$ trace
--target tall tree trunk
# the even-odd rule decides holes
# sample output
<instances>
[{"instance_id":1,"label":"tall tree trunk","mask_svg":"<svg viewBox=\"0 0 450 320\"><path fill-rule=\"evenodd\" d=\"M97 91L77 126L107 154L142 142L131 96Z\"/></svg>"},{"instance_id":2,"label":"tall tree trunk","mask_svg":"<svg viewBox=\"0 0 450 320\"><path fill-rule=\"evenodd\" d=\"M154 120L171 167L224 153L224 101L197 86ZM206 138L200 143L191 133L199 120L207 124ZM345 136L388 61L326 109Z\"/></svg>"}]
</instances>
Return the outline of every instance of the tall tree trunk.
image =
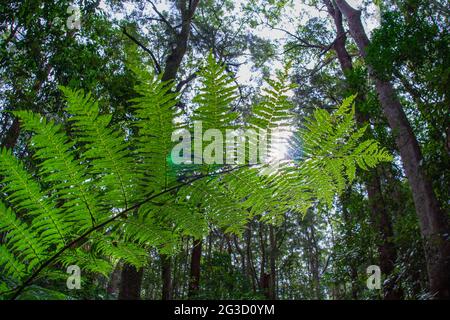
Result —
<instances>
[{"instance_id":1,"label":"tall tree trunk","mask_svg":"<svg viewBox=\"0 0 450 320\"><path fill-rule=\"evenodd\" d=\"M392 223L385 206L383 196L381 191L380 178L375 168L370 174L366 184L368 193L369 203L371 210L371 217L372 223L378 231L379 238L378 249L380 260L380 268L382 272L389 281L384 281L383 288L384 298L388 300L397 300L403 298L402 290L396 282L397 278L390 278L394 270L397 253L395 245L392 240L393 236Z\"/></svg>"},{"instance_id":2,"label":"tall tree trunk","mask_svg":"<svg viewBox=\"0 0 450 320\"><path fill-rule=\"evenodd\" d=\"M270 276L271 275L266 273L266 264L267 260L266 247L267 240L264 231L263 223L259 221L259 231L258 229L260 243L261 257L260 274L260 278L259 282L261 291L267 299L270 299L269 290Z\"/></svg>"},{"instance_id":3,"label":"tall tree trunk","mask_svg":"<svg viewBox=\"0 0 450 320\"><path fill-rule=\"evenodd\" d=\"M314 222L312 222L309 228L310 230L308 237L309 254L311 274L312 274L313 287L315 299L320 300L322 297L320 286L320 256L319 258L320 251L316 237L315 230ZM309 230L306 230L307 235Z\"/></svg>"},{"instance_id":4,"label":"tall tree trunk","mask_svg":"<svg viewBox=\"0 0 450 320\"><path fill-rule=\"evenodd\" d=\"M141 285L143 274L143 268L137 269L135 267L128 264L124 264L121 276L121 282L120 287L119 300L140 300Z\"/></svg>"},{"instance_id":5,"label":"tall tree trunk","mask_svg":"<svg viewBox=\"0 0 450 320\"><path fill-rule=\"evenodd\" d=\"M194 240L191 258L191 264L190 273L189 286L188 297L190 298L194 297L198 294L199 290L200 280L201 267L202 245L202 239Z\"/></svg>"},{"instance_id":6,"label":"tall tree trunk","mask_svg":"<svg viewBox=\"0 0 450 320\"><path fill-rule=\"evenodd\" d=\"M176 40L172 47L171 52L168 56L165 63L165 69L162 78L163 81L167 81L174 80L188 47L188 42L190 34L191 26L192 19L200 0L190 0L188 1L184 0L179 2L179 9L182 17L181 28L180 32L176 34Z\"/></svg>"},{"instance_id":7,"label":"tall tree trunk","mask_svg":"<svg viewBox=\"0 0 450 320\"><path fill-rule=\"evenodd\" d=\"M10 149L14 148L16 144L19 137L20 131L20 125L19 121L17 117L14 117L13 121L10 127L5 134L5 135L1 144L1 147L4 148Z\"/></svg>"},{"instance_id":8,"label":"tall tree trunk","mask_svg":"<svg viewBox=\"0 0 450 320\"><path fill-rule=\"evenodd\" d=\"M372 222L381 238L378 247L380 258L380 267L383 274L389 279L394 270L394 265L397 255L395 246L392 240L393 234L391 220L385 206L381 189L380 176L375 168L364 178L369 200L369 205L371 212ZM325 0L327 6L328 12L332 17L335 23L337 34L333 47L337 55L341 68L349 83L348 75L353 69L353 64L350 56L346 48L346 34L342 22L342 14L340 10L334 6L329 0ZM384 285L384 295L385 299L402 299L402 293L400 289L395 287L395 281L390 280ZM357 124L362 127L369 120L366 114L362 113L357 107L355 113ZM352 91L358 92L357 102L361 102L364 99L365 93L355 87Z\"/></svg>"},{"instance_id":9,"label":"tall tree trunk","mask_svg":"<svg viewBox=\"0 0 450 320\"><path fill-rule=\"evenodd\" d=\"M254 293L256 293L256 287L258 282L256 272L253 261L252 248L251 244L252 236L252 225L250 221L247 226L247 228L245 232L246 244L246 258L247 262L246 265L247 269L246 271L247 277L251 279L252 287Z\"/></svg>"},{"instance_id":10,"label":"tall tree trunk","mask_svg":"<svg viewBox=\"0 0 450 320\"><path fill-rule=\"evenodd\" d=\"M269 257L270 273L269 294L270 299L274 300L277 298L276 291L276 272L277 272L276 268L277 250L278 252L276 235L274 231L274 227L271 225L269 225L269 231L270 253Z\"/></svg>"},{"instance_id":11,"label":"tall tree trunk","mask_svg":"<svg viewBox=\"0 0 450 320\"><path fill-rule=\"evenodd\" d=\"M242 271L243 274L246 274L247 267L246 266L246 257L244 252L241 248L239 243L238 238L236 235L233 235L233 242L237 252L239 253Z\"/></svg>"},{"instance_id":12,"label":"tall tree trunk","mask_svg":"<svg viewBox=\"0 0 450 320\"><path fill-rule=\"evenodd\" d=\"M448 216L440 208L436 197L433 191L432 184L422 165L423 159L419 145L398 98L395 93L392 83L378 78L368 65L370 75L374 81L380 103L395 137L396 142L412 192L414 202L419 221L424 244L431 294L437 298L450 299L450 243L447 238L449 233ZM366 50L370 42L366 34L361 21L361 12L353 8L344 0L334 0L342 13L347 19L351 34L357 45L361 56L366 58Z\"/></svg>"},{"instance_id":13,"label":"tall tree trunk","mask_svg":"<svg viewBox=\"0 0 450 320\"><path fill-rule=\"evenodd\" d=\"M351 193L350 187L349 189L348 187L341 197L342 212L345 230L345 235L346 241L351 241L352 233L352 226L353 224L348 211L349 197ZM349 265L350 271L351 287L352 295L352 299L357 300L359 295L358 277L358 273L357 266L354 261L354 257L346 258L346 264Z\"/></svg>"},{"instance_id":14,"label":"tall tree trunk","mask_svg":"<svg viewBox=\"0 0 450 320\"><path fill-rule=\"evenodd\" d=\"M351 267L350 265L350 270L351 274L350 275L352 282L351 286L352 294L352 299L357 300L358 300L358 292L359 294L358 286L357 281L358 283L358 272L357 268L353 265Z\"/></svg>"},{"instance_id":15,"label":"tall tree trunk","mask_svg":"<svg viewBox=\"0 0 450 320\"><path fill-rule=\"evenodd\" d=\"M181 257L184 253L184 250L180 250L180 251L177 255L173 256L173 265L172 286L172 298L176 300L180 295L180 283L182 283L182 278L183 270L181 270Z\"/></svg>"},{"instance_id":16,"label":"tall tree trunk","mask_svg":"<svg viewBox=\"0 0 450 320\"><path fill-rule=\"evenodd\" d=\"M161 266L162 288L162 300L171 300L172 298L172 269L171 258L170 256L161 254L160 256L161 260Z\"/></svg>"},{"instance_id":17,"label":"tall tree trunk","mask_svg":"<svg viewBox=\"0 0 450 320\"><path fill-rule=\"evenodd\" d=\"M171 52L166 60L164 71L162 77L162 81L168 81L175 80L183 58L187 50L189 38L191 30L191 23L199 2L199 0L188 1L184 0L179 2L179 8L182 18L181 31L176 36L176 42L172 46ZM162 298L164 300L169 300L172 298L171 261L170 257L161 255L162 267L162 279L163 283Z\"/></svg>"}]
</instances>

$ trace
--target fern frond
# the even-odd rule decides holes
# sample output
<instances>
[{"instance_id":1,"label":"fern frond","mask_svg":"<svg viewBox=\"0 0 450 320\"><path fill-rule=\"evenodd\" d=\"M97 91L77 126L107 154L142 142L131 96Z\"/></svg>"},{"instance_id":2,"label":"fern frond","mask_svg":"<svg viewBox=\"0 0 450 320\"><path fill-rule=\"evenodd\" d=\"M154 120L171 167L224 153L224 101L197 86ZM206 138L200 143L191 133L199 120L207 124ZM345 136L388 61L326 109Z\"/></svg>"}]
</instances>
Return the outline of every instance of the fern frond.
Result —
<instances>
[{"instance_id":1,"label":"fern frond","mask_svg":"<svg viewBox=\"0 0 450 320\"><path fill-rule=\"evenodd\" d=\"M277 128L277 127L291 125L293 118L292 110L294 106L289 96L290 91L297 87L297 86L289 81L289 72L291 64L287 63L282 71L279 71L275 79L266 78L265 81L268 86L263 88L262 101L254 106L252 110L253 114L249 121L250 125L255 128L267 130Z\"/></svg>"},{"instance_id":2,"label":"fern frond","mask_svg":"<svg viewBox=\"0 0 450 320\"><path fill-rule=\"evenodd\" d=\"M173 120L180 114L176 109L178 101L178 94L173 92L173 84L161 81L161 76L140 66L131 64L129 66L138 78L139 82L133 89L140 95L130 101L134 103L133 106L135 119L135 124L139 131L135 139L136 153L138 160L137 170L141 177L142 194L146 194L167 188L176 178L176 172L169 162L170 154L174 144L171 140L172 134L177 127Z\"/></svg>"},{"instance_id":3,"label":"fern frond","mask_svg":"<svg viewBox=\"0 0 450 320\"><path fill-rule=\"evenodd\" d=\"M0 175L3 175L3 181L5 185L3 189L8 195L8 200L14 204L14 209L18 212L22 212L29 216L33 217L32 223L33 227L40 236L42 241L49 245L56 245L56 248L63 246L66 240L66 236L69 232L69 225L65 223L60 211L51 204L47 196L44 195L39 184L33 178L24 168L22 163L6 148L0 151Z\"/></svg>"},{"instance_id":4,"label":"fern frond","mask_svg":"<svg viewBox=\"0 0 450 320\"><path fill-rule=\"evenodd\" d=\"M26 266L22 263L16 259L16 257L12 254L10 252L4 245L0 245L0 267L2 271L5 275L13 278L18 281L22 279L26 274ZM0 290L0 292L5 290Z\"/></svg>"},{"instance_id":5,"label":"fern frond","mask_svg":"<svg viewBox=\"0 0 450 320\"><path fill-rule=\"evenodd\" d=\"M96 244L98 252L107 257L111 257L125 261L127 263L139 268L143 267L147 263L148 257L148 252L142 247L136 244L129 242L119 241L112 239L105 239Z\"/></svg>"},{"instance_id":6,"label":"fern frond","mask_svg":"<svg viewBox=\"0 0 450 320\"><path fill-rule=\"evenodd\" d=\"M30 270L37 265L47 257L49 247L41 241L37 233L29 226L17 218L15 213L11 209L6 207L1 201L0 204L0 232L6 232L7 249L11 252L13 252L15 257L25 262L29 270ZM20 278L20 273L16 275Z\"/></svg>"},{"instance_id":7,"label":"fern frond","mask_svg":"<svg viewBox=\"0 0 450 320\"><path fill-rule=\"evenodd\" d=\"M323 200L330 205L335 195L342 192L346 184L352 181L355 177L357 168L366 170L384 161L389 161L393 159L384 148L380 149L378 143L373 140L360 141L364 134L367 127L357 128L354 118L354 106L353 101L356 96L351 96L345 100L335 113L331 114L322 109L315 110L312 116L307 118L304 127L301 131L303 146L304 159L299 166L300 173L304 178L306 184L315 194L319 200Z\"/></svg>"},{"instance_id":8,"label":"fern frond","mask_svg":"<svg viewBox=\"0 0 450 320\"><path fill-rule=\"evenodd\" d=\"M112 266L111 262L104 258L100 257L94 252L90 250L87 251L82 248L78 248L73 250L68 251L57 260L65 268L71 265L77 265L82 270L88 272L97 273L101 274L105 276L109 275L112 270Z\"/></svg>"},{"instance_id":9,"label":"fern frond","mask_svg":"<svg viewBox=\"0 0 450 320\"><path fill-rule=\"evenodd\" d=\"M92 177L86 175L86 169L75 159L74 150L74 142L69 142L66 136L62 131L60 125L56 124L52 121L48 121L43 117L29 111L18 111L13 113L21 119L23 129L35 133L32 138L32 146L36 151L34 156L40 161L39 167L40 169L39 173L43 181L50 184L52 188L56 191L60 199L64 201L63 206L67 214L71 216L71 220L77 224L80 229L84 229L94 225L96 220L100 217L100 209L96 198L92 191L93 185Z\"/></svg>"},{"instance_id":10,"label":"fern frond","mask_svg":"<svg viewBox=\"0 0 450 320\"><path fill-rule=\"evenodd\" d=\"M237 97L236 91L238 87L233 84L233 78L227 73L225 65L217 62L210 52L206 60L206 65L200 70L199 75L200 82L199 93L194 97L193 102L197 104L198 108L194 112L192 119L194 121L202 121L203 126L203 130L214 129L223 130L227 128L233 128L232 124L239 115L231 110L231 103L235 101Z\"/></svg>"},{"instance_id":11,"label":"fern frond","mask_svg":"<svg viewBox=\"0 0 450 320\"><path fill-rule=\"evenodd\" d=\"M91 98L90 94L85 95L82 90L73 90L64 87L60 87L66 97L67 103L67 111L72 115L69 119L73 124L76 131L76 140L85 144L86 151L83 153L83 157L90 162L90 171L94 175L99 175L97 185L104 193L102 202L110 207L126 209L132 201L133 197L132 186L136 178L133 170L134 164L133 160L130 155L130 150L129 145L124 136L121 132L110 127L112 114L104 115L100 115L98 103Z\"/></svg>"},{"instance_id":12,"label":"fern frond","mask_svg":"<svg viewBox=\"0 0 450 320\"><path fill-rule=\"evenodd\" d=\"M259 139L258 146L249 144L249 148L258 148L259 152L263 151L259 147L264 138L267 142L267 152L259 154L259 159L264 163L266 168L261 172L272 174L276 172L283 163L278 160L274 160L278 155L280 146L294 148L298 148L291 136L296 125L293 121L295 116L292 111L294 107L290 94L296 85L290 82L289 75L291 64L287 63L282 70L278 70L276 78L266 78L265 81L266 86L262 89L261 101L253 106L252 115L248 120L249 127L259 133Z\"/></svg>"}]
</instances>

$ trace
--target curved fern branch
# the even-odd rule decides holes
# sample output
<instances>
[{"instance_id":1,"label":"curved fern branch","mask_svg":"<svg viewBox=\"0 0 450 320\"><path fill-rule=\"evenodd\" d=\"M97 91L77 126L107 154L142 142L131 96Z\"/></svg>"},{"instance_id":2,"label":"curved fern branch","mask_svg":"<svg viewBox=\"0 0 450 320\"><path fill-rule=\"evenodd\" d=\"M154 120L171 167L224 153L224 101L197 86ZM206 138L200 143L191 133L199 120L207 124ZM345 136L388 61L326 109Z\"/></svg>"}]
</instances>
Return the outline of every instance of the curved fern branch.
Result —
<instances>
[{"instance_id":1,"label":"curved fern branch","mask_svg":"<svg viewBox=\"0 0 450 320\"><path fill-rule=\"evenodd\" d=\"M126 218L128 214L147 202L185 186L203 178L213 176L224 174L234 171L243 167L241 166L206 175L200 175L185 182L169 188L158 193L149 196L140 202L126 209L106 220L92 227L76 238L69 242L39 266L23 283L14 290L15 291L10 300L15 300L23 291L28 286L32 283L43 270L49 266L64 253L64 252L73 247L93 233L121 218Z\"/></svg>"}]
</instances>

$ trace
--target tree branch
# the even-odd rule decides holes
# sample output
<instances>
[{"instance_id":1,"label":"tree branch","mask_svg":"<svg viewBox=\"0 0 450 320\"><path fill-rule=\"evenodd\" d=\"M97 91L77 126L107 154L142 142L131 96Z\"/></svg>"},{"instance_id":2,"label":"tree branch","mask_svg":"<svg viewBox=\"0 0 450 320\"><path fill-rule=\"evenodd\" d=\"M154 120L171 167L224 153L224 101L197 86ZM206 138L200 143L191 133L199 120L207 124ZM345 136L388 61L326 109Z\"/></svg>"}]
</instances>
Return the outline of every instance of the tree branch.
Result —
<instances>
[{"instance_id":1,"label":"tree branch","mask_svg":"<svg viewBox=\"0 0 450 320\"><path fill-rule=\"evenodd\" d=\"M187 77L179 82L176 87L176 92L177 92L181 91L182 87L190 82L196 78L198 73L198 70L192 73Z\"/></svg>"},{"instance_id":2,"label":"tree branch","mask_svg":"<svg viewBox=\"0 0 450 320\"><path fill-rule=\"evenodd\" d=\"M315 48L323 50L327 48L327 46L318 44L313 44L302 38L285 29L273 26L269 24L267 24L268 26L274 30L276 30L284 32L295 39L301 43L303 47L311 48Z\"/></svg>"},{"instance_id":3,"label":"tree branch","mask_svg":"<svg viewBox=\"0 0 450 320\"><path fill-rule=\"evenodd\" d=\"M153 9L160 19L160 21L161 21L166 24L171 31L176 35L177 34L176 30L166 18L157 8L155 4L151 1L149 0L150 3Z\"/></svg>"},{"instance_id":4,"label":"tree branch","mask_svg":"<svg viewBox=\"0 0 450 320\"><path fill-rule=\"evenodd\" d=\"M139 41L137 39L127 32L125 28L123 28L122 31L124 35L125 35L131 40L145 51L150 54L151 57L154 63L156 72L159 74L161 73L161 68L156 58L151 50L146 47Z\"/></svg>"}]
</instances>

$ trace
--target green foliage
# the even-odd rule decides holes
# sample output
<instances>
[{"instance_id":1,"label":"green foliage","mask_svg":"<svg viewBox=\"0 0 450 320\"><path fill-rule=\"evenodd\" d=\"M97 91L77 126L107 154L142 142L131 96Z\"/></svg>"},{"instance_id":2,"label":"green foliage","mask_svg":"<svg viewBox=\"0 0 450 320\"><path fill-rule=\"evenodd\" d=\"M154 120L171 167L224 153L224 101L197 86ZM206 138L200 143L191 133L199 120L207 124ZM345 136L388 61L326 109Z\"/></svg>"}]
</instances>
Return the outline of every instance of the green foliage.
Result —
<instances>
[{"instance_id":1,"label":"green foliage","mask_svg":"<svg viewBox=\"0 0 450 320\"><path fill-rule=\"evenodd\" d=\"M175 110L177 95L172 92L172 84L161 82L161 78L141 65L130 65L141 82L134 88L139 95L134 100L131 126L123 130L112 123L110 114L101 114L98 103L80 90L61 88L67 99L68 127L64 126L33 112L19 110L13 114L20 117L23 129L32 133L30 147L37 164L37 169L27 168L8 150L1 150L0 171L3 181L4 204L0 204L0 231L6 232L6 243L0 247L0 265L6 278L2 277L2 287L14 288L48 261L65 266L76 264L89 273L108 274L119 259L137 267L145 266L149 247L156 248L164 253L176 252L181 234L201 238L211 225L239 235L249 218L258 215L266 219L285 212L304 212L316 201L332 202L333 196L342 191L347 181L352 181L357 167L364 169L375 166L378 162L390 160L390 156L372 140L359 143L365 129L355 129L352 98L347 99L333 115L318 109L307 121L301 132L305 157L299 162L288 162L269 174L262 174L268 165L203 167L181 173L167 160L172 147L171 133L181 127L176 121L179 114ZM198 106L192 118L206 122L206 127L222 129L235 126L237 113L230 111L235 98L235 87L225 69L209 55L206 66L200 73L201 87L194 101ZM288 93L294 86L288 82L288 67L274 80L269 80L261 103L254 107L254 118L248 119L251 127L261 129L292 125L291 104ZM46 276L52 276L52 268ZM149 201L150 194L156 197ZM87 236L79 237L87 231Z\"/></svg>"},{"instance_id":2,"label":"green foliage","mask_svg":"<svg viewBox=\"0 0 450 320\"><path fill-rule=\"evenodd\" d=\"M448 68L448 61L445 61L445 57L449 55L449 33L445 28L441 31L438 23L428 23L426 16L426 11L428 4L424 3L417 8L417 14L405 16L398 12L386 12L383 16L383 22L380 28L376 29L370 43L367 52L366 62L373 67L379 77L386 79L390 79L394 71L399 69L407 62L411 63L417 71L429 73L428 78L433 82L438 80L431 74L439 69L439 83L434 84L441 86L448 82L449 75Z\"/></svg>"},{"instance_id":3,"label":"green foliage","mask_svg":"<svg viewBox=\"0 0 450 320\"><path fill-rule=\"evenodd\" d=\"M31 146L35 151L34 157L39 163L39 175L44 183L51 185L52 197L57 197L64 201L62 207L69 219L82 229L88 228L94 225L96 220L100 218L100 210L98 202L91 191L94 187L94 181L88 179L88 175L81 162L77 161L74 151L75 142L68 139L65 132L62 131L62 126L39 115L29 111L18 111L13 114L21 119L22 127L25 130L34 133L31 140Z\"/></svg>"},{"instance_id":4,"label":"green foliage","mask_svg":"<svg viewBox=\"0 0 450 320\"><path fill-rule=\"evenodd\" d=\"M131 187L136 177L131 169L134 165L130 152L129 143L125 140L121 131L113 129L110 125L112 114L100 115L98 103L92 100L90 94L85 95L82 90L78 90L74 91L67 88L61 87L62 92L65 94L67 102L67 112L72 115L68 120L72 125L73 131L77 136L78 147L83 149L82 157L85 162L90 164L88 172L94 176L100 177L95 186L103 191L101 202L104 206L111 208L118 208L127 209L133 198Z\"/></svg>"},{"instance_id":5,"label":"green foliage","mask_svg":"<svg viewBox=\"0 0 450 320\"><path fill-rule=\"evenodd\" d=\"M254 106L251 119L249 119L252 128L268 130L276 128L280 126L292 124L293 116L292 112L293 104L288 95L297 86L289 82L289 71L291 67L291 63L287 63L283 71L278 71L277 78L275 79L266 79L267 86L262 89L263 92L262 101Z\"/></svg>"},{"instance_id":6,"label":"green foliage","mask_svg":"<svg viewBox=\"0 0 450 320\"><path fill-rule=\"evenodd\" d=\"M62 126L31 112L16 112L15 115L21 118L23 129L33 132L31 143L35 158L39 164L35 179L9 150L2 150L0 169L5 181L4 190L8 195L7 199L18 213L27 217L26 221L19 219L10 209L2 208L2 230L7 232L6 247L2 246L2 265L9 275L19 280L26 274L30 274L50 257L52 251L56 252L85 231L97 225L115 213L127 209L149 193L140 186L148 185L149 176L154 179L157 170L148 171L155 163L156 154L151 154L151 147L161 155L159 144L151 132L145 131L149 126L164 125L160 118L154 119L152 110L162 105L167 109L176 102L173 95L158 105L152 104L151 95L162 97L167 90L158 79L146 89L147 99L137 101L136 127L143 128L143 134L152 137L150 147L143 138L133 146L137 151L131 148L126 135L111 125L111 115L100 115L98 104L80 90L73 91L67 88L61 88L66 96L73 138L69 140ZM97 233L80 249L67 248L57 260L64 265L77 264L86 271L107 274L111 269L110 261L120 259L141 267L146 260L144 245L159 245L162 232L149 233L142 248L132 243L143 238L142 233L131 233L125 238L123 231L133 227L121 227L115 236L107 236ZM162 139L170 142L172 116L160 109L156 110L167 119L168 126ZM150 186L153 191L167 188L156 184L163 179L159 178ZM163 150L163 161L167 160L167 150ZM151 227L156 222L144 219ZM152 163L145 162L140 159L151 159ZM128 240L134 242L123 242L122 238ZM27 265L26 270L19 262Z\"/></svg>"},{"instance_id":7,"label":"green foliage","mask_svg":"<svg viewBox=\"0 0 450 320\"><path fill-rule=\"evenodd\" d=\"M263 299L263 295L259 293L254 293L251 289L251 285L243 273L235 268L232 263L232 258L230 254L217 252L213 252L210 257L205 259L202 264L202 268L208 276L206 279L202 279L200 285L201 289L199 294L194 297L196 299L229 299L250 300Z\"/></svg>"},{"instance_id":8,"label":"green foliage","mask_svg":"<svg viewBox=\"0 0 450 320\"><path fill-rule=\"evenodd\" d=\"M399 81L401 92L406 95L402 102L416 136L421 145L424 167L428 175L432 177L434 192L444 210L448 210L449 205L450 176L447 169L450 163L450 158L448 154L448 135L442 133L448 131L448 101L450 73L450 35L448 27L448 18L445 13L445 2L439 1L432 1L415 0L413 1L399 1L396 5L400 9L393 12L386 12L383 16L383 24L374 33L367 51L367 63L371 65L378 77L386 79L394 78Z\"/></svg>"},{"instance_id":9,"label":"green foliage","mask_svg":"<svg viewBox=\"0 0 450 320\"><path fill-rule=\"evenodd\" d=\"M70 225L62 219L61 211L53 207L41 189L39 184L25 169L22 164L9 150L1 149L0 172L4 177L3 181L5 184L4 190L8 193L8 200L13 204L18 212L22 212L33 218L32 224L35 231L43 236L43 242L50 245L56 243L63 246Z\"/></svg>"},{"instance_id":10,"label":"green foliage","mask_svg":"<svg viewBox=\"0 0 450 320\"><path fill-rule=\"evenodd\" d=\"M315 110L312 116L306 119L305 127L302 131L303 150L305 158L300 164L301 174L305 176L308 187L315 191L315 197L331 205L334 195L341 193L346 185L354 180L357 168L367 170L375 167L378 163L392 160L392 156L384 148L380 148L378 142L372 139L360 142L368 126L357 129L354 120L354 106L353 101L355 97L351 96L344 101L337 111L330 115L327 111L320 109Z\"/></svg>"},{"instance_id":11,"label":"green foliage","mask_svg":"<svg viewBox=\"0 0 450 320\"><path fill-rule=\"evenodd\" d=\"M196 109L192 118L193 121L202 121L203 125L203 130L212 129L212 128L221 130L228 128L232 128L232 123L238 116L236 112L230 112L231 103L237 99L236 91L237 87L233 82L232 77L225 71L225 64L217 63L211 52L207 58L205 67L200 70L199 75L201 83L198 94L194 97L193 102L197 104L198 108Z\"/></svg>"},{"instance_id":12,"label":"green foliage","mask_svg":"<svg viewBox=\"0 0 450 320\"><path fill-rule=\"evenodd\" d=\"M169 83L165 83L161 81L162 75L157 75L147 69L141 65L131 62L128 67L135 73L138 80L134 90L140 95L132 100L133 104L134 113L137 119L134 124L138 130L136 136L132 137L135 149L135 156L139 165L137 169L140 175L141 185L141 191L145 194L167 188L170 184L174 182L175 176L174 168L170 167L168 160L173 144L171 140L171 134L180 126L175 123L175 119L181 113L175 108L178 101L178 95L173 92L173 84Z\"/></svg>"},{"instance_id":13,"label":"green foliage","mask_svg":"<svg viewBox=\"0 0 450 320\"><path fill-rule=\"evenodd\" d=\"M9 252L2 256L2 262L5 266L5 270L15 278L17 279L21 279L27 267L25 267L25 261L28 268L32 268L40 263L47 255L48 246L40 241L38 234L27 224L19 220L14 212L2 204L0 206L0 210L2 218L0 227L1 227L0 231L3 232L8 231L7 238L8 247L2 246L2 252Z\"/></svg>"},{"instance_id":14,"label":"green foliage","mask_svg":"<svg viewBox=\"0 0 450 320\"><path fill-rule=\"evenodd\" d=\"M63 293L56 290L53 290L34 285L32 286L31 286L21 295L20 300L73 300L73 298Z\"/></svg>"}]
</instances>

